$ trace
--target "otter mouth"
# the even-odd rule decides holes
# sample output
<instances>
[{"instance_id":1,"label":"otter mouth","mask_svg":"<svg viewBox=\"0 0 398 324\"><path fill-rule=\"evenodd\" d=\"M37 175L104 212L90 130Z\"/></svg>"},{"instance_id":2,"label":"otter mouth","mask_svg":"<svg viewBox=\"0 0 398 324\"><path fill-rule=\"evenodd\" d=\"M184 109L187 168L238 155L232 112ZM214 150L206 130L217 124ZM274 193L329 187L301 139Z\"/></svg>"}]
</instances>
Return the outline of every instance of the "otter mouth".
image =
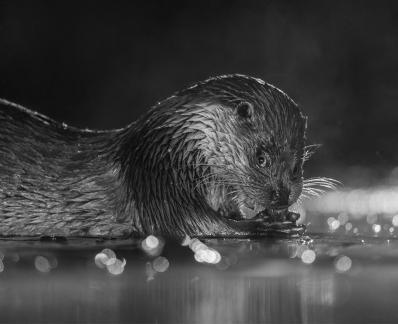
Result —
<instances>
[{"instance_id":1,"label":"otter mouth","mask_svg":"<svg viewBox=\"0 0 398 324\"><path fill-rule=\"evenodd\" d=\"M305 233L305 226L297 224L300 214L288 210L288 206L279 206L271 208L264 208L259 210L258 208L251 208L247 206L240 206L238 215L234 215L233 219L231 219L234 225L241 229L248 231L254 235L280 236L280 235L292 237L293 236L299 236Z\"/></svg>"}]
</instances>

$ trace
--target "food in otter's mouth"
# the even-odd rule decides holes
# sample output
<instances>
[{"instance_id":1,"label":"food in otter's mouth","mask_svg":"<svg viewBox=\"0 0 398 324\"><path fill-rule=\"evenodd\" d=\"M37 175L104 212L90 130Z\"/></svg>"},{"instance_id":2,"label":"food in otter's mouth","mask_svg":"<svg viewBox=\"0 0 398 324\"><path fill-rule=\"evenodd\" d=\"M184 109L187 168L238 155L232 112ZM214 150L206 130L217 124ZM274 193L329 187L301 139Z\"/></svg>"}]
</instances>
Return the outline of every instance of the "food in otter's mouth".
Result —
<instances>
[{"instance_id":1,"label":"food in otter's mouth","mask_svg":"<svg viewBox=\"0 0 398 324\"><path fill-rule=\"evenodd\" d=\"M305 146L306 119L293 101L282 91L258 79L241 75L226 75L206 80L179 92L155 105L137 121L122 129L106 131L82 130L62 124L40 114L0 99L0 236L84 236L117 237L154 234L177 237L192 236L250 236L274 233L301 234L305 228L295 224L299 215L288 211L289 206L335 185L333 181L323 178L303 179L303 165L312 153L315 146Z\"/></svg>"}]
</instances>

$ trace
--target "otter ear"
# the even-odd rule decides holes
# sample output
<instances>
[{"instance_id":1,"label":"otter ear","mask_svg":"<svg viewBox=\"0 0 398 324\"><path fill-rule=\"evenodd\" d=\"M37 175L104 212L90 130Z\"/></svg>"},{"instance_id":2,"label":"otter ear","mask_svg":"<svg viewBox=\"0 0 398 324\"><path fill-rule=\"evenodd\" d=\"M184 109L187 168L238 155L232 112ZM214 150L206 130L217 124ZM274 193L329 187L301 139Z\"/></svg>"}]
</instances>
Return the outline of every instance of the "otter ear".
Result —
<instances>
[{"instance_id":1,"label":"otter ear","mask_svg":"<svg viewBox=\"0 0 398 324\"><path fill-rule=\"evenodd\" d=\"M253 109L254 111L252 104L251 104L247 102L240 102L236 107L236 112L241 118L250 119L253 114Z\"/></svg>"},{"instance_id":2,"label":"otter ear","mask_svg":"<svg viewBox=\"0 0 398 324\"><path fill-rule=\"evenodd\" d=\"M309 145L304 147L303 161L305 162L309 160L314 153L323 145L319 144L312 144L314 145Z\"/></svg>"}]
</instances>

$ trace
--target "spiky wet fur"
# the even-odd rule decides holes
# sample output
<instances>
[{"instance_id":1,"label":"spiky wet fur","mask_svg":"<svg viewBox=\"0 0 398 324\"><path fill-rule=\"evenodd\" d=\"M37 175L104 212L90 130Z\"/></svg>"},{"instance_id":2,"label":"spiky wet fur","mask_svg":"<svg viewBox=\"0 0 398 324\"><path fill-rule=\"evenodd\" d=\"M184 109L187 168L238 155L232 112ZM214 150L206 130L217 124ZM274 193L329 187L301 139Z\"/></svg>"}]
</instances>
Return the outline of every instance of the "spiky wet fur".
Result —
<instances>
[{"instance_id":1,"label":"spiky wet fur","mask_svg":"<svg viewBox=\"0 0 398 324\"><path fill-rule=\"evenodd\" d=\"M175 236L190 235L232 235L240 232L229 220L229 214L242 213L242 206L259 211L272 205L271 191L289 189L289 205L297 201L303 190L303 197L319 193L318 187L328 187L333 183L324 179L302 181L302 166L306 157L305 142L306 120L294 102L280 90L257 79L240 75L228 75L209 79L178 93L154 106L138 120L123 129L108 131L81 130L58 123L46 117L6 101L0 101L0 235L36 235L103 236L119 237L131 234L145 235L150 233ZM253 115L247 119L237 114L237 104L249 102L253 108ZM258 150L266 151L270 160L268 167L258 166ZM298 164L295 175L292 170Z\"/></svg>"}]
</instances>

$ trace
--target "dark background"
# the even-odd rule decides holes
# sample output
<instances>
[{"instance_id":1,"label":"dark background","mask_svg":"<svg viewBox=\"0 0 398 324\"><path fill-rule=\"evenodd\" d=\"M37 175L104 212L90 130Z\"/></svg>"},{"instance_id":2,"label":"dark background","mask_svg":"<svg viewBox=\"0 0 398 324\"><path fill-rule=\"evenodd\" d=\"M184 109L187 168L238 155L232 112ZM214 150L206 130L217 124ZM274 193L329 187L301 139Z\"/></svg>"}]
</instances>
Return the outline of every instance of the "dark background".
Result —
<instances>
[{"instance_id":1,"label":"dark background","mask_svg":"<svg viewBox=\"0 0 398 324\"><path fill-rule=\"evenodd\" d=\"M352 181L388 174L397 163L398 155L398 7L394 2L334 1L263 1L259 2L239 1L187 1L179 3L167 1L85 2L32 1L28 2L0 1L0 97L16 102L74 126L104 129L122 127L133 120L151 105L194 82L214 75L238 72L259 77L283 89L300 105L309 117L309 141L324 145L308 167L308 174L322 174Z\"/></svg>"}]
</instances>

